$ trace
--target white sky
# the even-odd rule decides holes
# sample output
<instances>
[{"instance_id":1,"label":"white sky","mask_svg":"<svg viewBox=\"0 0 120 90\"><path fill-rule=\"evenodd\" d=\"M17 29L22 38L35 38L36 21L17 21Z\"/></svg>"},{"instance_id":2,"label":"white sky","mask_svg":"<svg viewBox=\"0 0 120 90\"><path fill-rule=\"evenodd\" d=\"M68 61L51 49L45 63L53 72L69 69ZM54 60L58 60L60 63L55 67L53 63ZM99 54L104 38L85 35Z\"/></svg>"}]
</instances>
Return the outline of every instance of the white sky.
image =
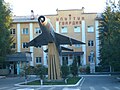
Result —
<instances>
[{"instance_id":1,"label":"white sky","mask_svg":"<svg viewBox=\"0 0 120 90\"><path fill-rule=\"evenodd\" d=\"M31 10L33 10L35 15L38 15L36 14L40 15L55 14L57 13L56 10L58 7L58 10L75 9L81 9L83 7L86 9L83 11L88 12L97 12L99 13L104 11L106 4L106 0L5 0L5 2L9 2L11 6L13 14L13 15L22 16L30 15L31 14Z\"/></svg>"}]
</instances>

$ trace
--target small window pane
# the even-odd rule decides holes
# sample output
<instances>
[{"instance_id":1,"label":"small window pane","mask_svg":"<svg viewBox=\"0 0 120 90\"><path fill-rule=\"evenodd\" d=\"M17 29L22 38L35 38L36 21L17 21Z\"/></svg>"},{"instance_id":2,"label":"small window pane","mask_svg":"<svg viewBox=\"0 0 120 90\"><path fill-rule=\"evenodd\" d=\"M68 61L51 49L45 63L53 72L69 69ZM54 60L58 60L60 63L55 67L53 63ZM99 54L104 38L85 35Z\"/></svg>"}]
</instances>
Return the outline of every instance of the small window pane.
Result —
<instances>
[{"instance_id":1,"label":"small window pane","mask_svg":"<svg viewBox=\"0 0 120 90\"><path fill-rule=\"evenodd\" d=\"M67 33L68 31L67 32L67 27L62 27L61 29L61 33Z\"/></svg>"},{"instance_id":2,"label":"small window pane","mask_svg":"<svg viewBox=\"0 0 120 90\"><path fill-rule=\"evenodd\" d=\"M29 48L27 47L26 46L27 42L23 42L22 44L22 48Z\"/></svg>"},{"instance_id":3,"label":"small window pane","mask_svg":"<svg viewBox=\"0 0 120 90\"><path fill-rule=\"evenodd\" d=\"M75 26L74 28L74 32L80 32L80 27L79 26Z\"/></svg>"},{"instance_id":4,"label":"small window pane","mask_svg":"<svg viewBox=\"0 0 120 90\"><path fill-rule=\"evenodd\" d=\"M10 29L10 34L15 34L15 29Z\"/></svg>"},{"instance_id":5,"label":"small window pane","mask_svg":"<svg viewBox=\"0 0 120 90\"><path fill-rule=\"evenodd\" d=\"M23 32L21 33L25 34L28 34L28 28L23 28Z\"/></svg>"},{"instance_id":6,"label":"small window pane","mask_svg":"<svg viewBox=\"0 0 120 90\"><path fill-rule=\"evenodd\" d=\"M77 48L80 48L80 44L75 44L76 49Z\"/></svg>"},{"instance_id":7,"label":"small window pane","mask_svg":"<svg viewBox=\"0 0 120 90\"><path fill-rule=\"evenodd\" d=\"M35 28L35 34L37 34L41 33L41 32L40 28L36 27L38 28Z\"/></svg>"},{"instance_id":8,"label":"small window pane","mask_svg":"<svg viewBox=\"0 0 120 90\"><path fill-rule=\"evenodd\" d=\"M94 32L94 27L92 26L88 26L87 30L89 31L87 32Z\"/></svg>"},{"instance_id":9,"label":"small window pane","mask_svg":"<svg viewBox=\"0 0 120 90\"><path fill-rule=\"evenodd\" d=\"M36 63L41 63L42 61L41 62L41 57L36 57Z\"/></svg>"},{"instance_id":10,"label":"small window pane","mask_svg":"<svg viewBox=\"0 0 120 90\"><path fill-rule=\"evenodd\" d=\"M15 34L15 29L13 29L13 34Z\"/></svg>"},{"instance_id":11,"label":"small window pane","mask_svg":"<svg viewBox=\"0 0 120 90\"><path fill-rule=\"evenodd\" d=\"M94 44L93 40L89 40L88 42L88 46L94 46Z\"/></svg>"},{"instance_id":12,"label":"small window pane","mask_svg":"<svg viewBox=\"0 0 120 90\"><path fill-rule=\"evenodd\" d=\"M28 28L26 28L26 34L28 34Z\"/></svg>"},{"instance_id":13,"label":"small window pane","mask_svg":"<svg viewBox=\"0 0 120 90\"><path fill-rule=\"evenodd\" d=\"M63 56L62 59L62 65L68 65L68 57L67 56Z\"/></svg>"},{"instance_id":14,"label":"small window pane","mask_svg":"<svg viewBox=\"0 0 120 90\"><path fill-rule=\"evenodd\" d=\"M10 29L10 34L12 34L12 29Z\"/></svg>"}]
</instances>

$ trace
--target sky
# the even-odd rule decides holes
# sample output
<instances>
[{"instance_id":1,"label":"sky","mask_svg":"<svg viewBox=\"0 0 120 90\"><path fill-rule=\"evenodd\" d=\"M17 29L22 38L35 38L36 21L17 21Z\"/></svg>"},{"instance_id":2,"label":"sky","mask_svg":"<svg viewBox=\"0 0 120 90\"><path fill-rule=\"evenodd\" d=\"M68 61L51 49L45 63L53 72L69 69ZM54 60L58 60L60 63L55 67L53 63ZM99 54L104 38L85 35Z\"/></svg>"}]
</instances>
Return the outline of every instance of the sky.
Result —
<instances>
[{"instance_id":1,"label":"sky","mask_svg":"<svg viewBox=\"0 0 120 90\"><path fill-rule=\"evenodd\" d=\"M46 15L57 14L56 9L60 10L73 9L81 9L82 7L86 8L84 10L84 12L89 13L100 13L104 11L106 4L106 0L3 0L8 3L9 3L11 8L12 8L13 15L20 16L24 16L31 15L31 10L33 10L35 15Z\"/></svg>"}]
</instances>

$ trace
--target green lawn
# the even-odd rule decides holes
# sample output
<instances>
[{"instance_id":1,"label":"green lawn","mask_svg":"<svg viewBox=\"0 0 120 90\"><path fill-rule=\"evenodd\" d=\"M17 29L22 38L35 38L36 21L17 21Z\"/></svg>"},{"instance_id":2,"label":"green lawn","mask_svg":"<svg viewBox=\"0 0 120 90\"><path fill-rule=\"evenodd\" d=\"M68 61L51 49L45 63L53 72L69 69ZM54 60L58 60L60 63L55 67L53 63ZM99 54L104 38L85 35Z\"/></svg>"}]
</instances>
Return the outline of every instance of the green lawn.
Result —
<instances>
[{"instance_id":1,"label":"green lawn","mask_svg":"<svg viewBox=\"0 0 120 90\"><path fill-rule=\"evenodd\" d=\"M79 81L81 77L71 77L67 79L67 84L63 81L57 82L58 81L54 82L46 82L48 81L43 82L43 85L65 85L75 84ZM27 83L27 85L40 85L40 81L38 80L35 81Z\"/></svg>"}]
</instances>

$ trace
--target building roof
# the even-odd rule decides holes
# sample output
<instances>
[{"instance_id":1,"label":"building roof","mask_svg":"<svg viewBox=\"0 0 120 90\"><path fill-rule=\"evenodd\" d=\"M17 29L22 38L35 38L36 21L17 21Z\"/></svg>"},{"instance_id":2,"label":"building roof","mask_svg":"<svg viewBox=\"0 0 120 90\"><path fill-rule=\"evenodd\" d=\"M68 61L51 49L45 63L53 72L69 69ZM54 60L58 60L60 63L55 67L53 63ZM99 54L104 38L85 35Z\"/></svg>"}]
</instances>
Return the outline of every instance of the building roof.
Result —
<instances>
[{"instance_id":1,"label":"building roof","mask_svg":"<svg viewBox=\"0 0 120 90\"><path fill-rule=\"evenodd\" d=\"M85 53L83 52L62 52L62 56L73 55L77 56L78 55L83 55Z\"/></svg>"},{"instance_id":2,"label":"building roof","mask_svg":"<svg viewBox=\"0 0 120 90\"><path fill-rule=\"evenodd\" d=\"M12 17L13 23L22 22L38 22L38 16L36 16L33 18L30 17L32 16L14 16Z\"/></svg>"},{"instance_id":3,"label":"building roof","mask_svg":"<svg viewBox=\"0 0 120 90\"><path fill-rule=\"evenodd\" d=\"M13 62L22 61L26 61L24 62L29 61L31 61L32 60L31 53L29 52L18 52L16 53L11 55L7 55L6 61L15 61Z\"/></svg>"},{"instance_id":4,"label":"building roof","mask_svg":"<svg viewBox=\"0 0 120 90\"><path fill-rule=\"evenodd\" d=\"M30 16L14 16L12 17L13 23L22 22L38 22L38 19L39 15L32 15L34 16L28 15ZM97 17L101 15L98 15L100 13L85 13L84 11L84 7L80 8L82 9L72 9L58 10L57 8L56 12L57 10L57 14L49 14L44 16L57 16L59 11L60 12L66 11L64 12L69 11L79 11L83 14L97 14L97 16L96 19L98 19L101 17Z\"/></svg>"}]
</instances>

